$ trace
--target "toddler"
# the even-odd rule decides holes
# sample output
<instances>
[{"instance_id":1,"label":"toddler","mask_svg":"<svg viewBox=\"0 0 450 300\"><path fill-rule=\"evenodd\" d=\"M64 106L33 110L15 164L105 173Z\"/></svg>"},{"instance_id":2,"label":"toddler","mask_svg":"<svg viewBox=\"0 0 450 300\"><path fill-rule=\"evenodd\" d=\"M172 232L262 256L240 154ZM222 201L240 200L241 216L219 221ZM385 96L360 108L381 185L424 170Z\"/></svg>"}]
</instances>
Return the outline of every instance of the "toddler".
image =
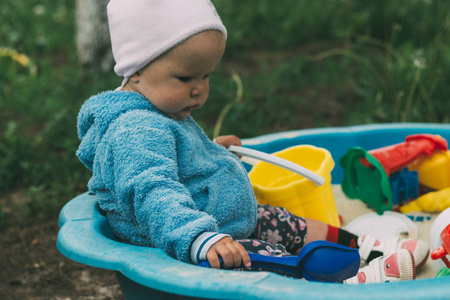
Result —
<instances>
[{"instance_id":1,"label":"toddler","mask_svg":"<svg viewBox=\"0 0 450 300\"><path fill-rule=\"evenodd\" d=\"M89 189L98 196L100 207L104 210L117 240L137 245L161 248L169 255L182 261L196 264L207 259L213 268L220 268L219 256L223 261L223 267L252 266L247 251L270 255L296 255L306 243L316 240L326 240L359 249L364 262L373 261L348 283L395 281L414 278L415 267L425 263L428 249L422 241L412 240L377 241L369 236L359 237L349 232L318 221L293 215L283 208L257 205L248 176L239 159L226 149L231 145L241 145L239 138L232 136L219 137L211 142L191 116L191 112L202 107L208 98L210 76L221 59L225 49L227 31L212 3L206 0L111 0L107 7L113 54L116 62L114 71L125 79L117 90L100 93L88 99L81 109L78 118L78 131L81 142L76 156L93 172L88 185Z\"/></svg>"}]
</instances>

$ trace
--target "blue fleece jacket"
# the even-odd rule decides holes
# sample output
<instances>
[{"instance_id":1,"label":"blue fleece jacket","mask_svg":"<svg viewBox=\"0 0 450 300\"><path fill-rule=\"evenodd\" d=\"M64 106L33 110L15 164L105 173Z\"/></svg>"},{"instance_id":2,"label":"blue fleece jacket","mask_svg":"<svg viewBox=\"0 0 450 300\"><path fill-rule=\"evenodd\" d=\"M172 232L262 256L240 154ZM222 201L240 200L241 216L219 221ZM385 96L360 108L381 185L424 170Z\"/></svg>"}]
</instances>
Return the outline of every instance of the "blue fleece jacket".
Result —
<instances>
[{"instance_id":1,"label":"blue fleece jacket","mask_svg":"<svg viewBox=\"0 0 450 300\"><path fill-rule=\"evenodd\" d=\"M107 217L116 236L121 239L133 244L160 248L173 257L186 262L190 262L189 251L192 241L203 232L217 232L229 234L235 239L246 238L254 231L256 224L256 202L247 173L238 159L225 148L210 141L191 116L181 121L168 118L138 93L122 91L111 91L101 93L88 99L82 107L78 116L78 133L81 140L77 155L82 162L92 171L92 176L88 184L89 190L98 195L100 207L107 212Z\"/></svg>"}]
</instances>

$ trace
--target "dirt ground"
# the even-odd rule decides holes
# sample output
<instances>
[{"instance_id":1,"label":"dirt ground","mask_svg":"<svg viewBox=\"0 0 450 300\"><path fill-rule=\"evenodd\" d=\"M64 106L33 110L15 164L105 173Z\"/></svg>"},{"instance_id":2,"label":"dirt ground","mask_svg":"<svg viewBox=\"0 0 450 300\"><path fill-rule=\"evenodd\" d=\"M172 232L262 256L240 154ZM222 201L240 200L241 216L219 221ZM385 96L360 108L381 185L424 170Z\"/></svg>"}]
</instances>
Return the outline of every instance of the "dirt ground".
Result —
<instances>
[{"instance_id":1,"label":"dirt ground","mask_svg":"<svg viewBox=\"0 0 450 300\"><path fill-rule=\"evenodd\" d=\"M114 300L123 299L120 289L115 276L114 272L91 267L80 264L68 259L58 252L56 245L56 238L59 227L57 223L58 217L56 216L48 220L31 222L27 224L17 225L4 229L0 234L0 299L11 300L17 299L24 300L48 300L69 300L73 299L86 300Z\"/></svg>"}]
</instances>

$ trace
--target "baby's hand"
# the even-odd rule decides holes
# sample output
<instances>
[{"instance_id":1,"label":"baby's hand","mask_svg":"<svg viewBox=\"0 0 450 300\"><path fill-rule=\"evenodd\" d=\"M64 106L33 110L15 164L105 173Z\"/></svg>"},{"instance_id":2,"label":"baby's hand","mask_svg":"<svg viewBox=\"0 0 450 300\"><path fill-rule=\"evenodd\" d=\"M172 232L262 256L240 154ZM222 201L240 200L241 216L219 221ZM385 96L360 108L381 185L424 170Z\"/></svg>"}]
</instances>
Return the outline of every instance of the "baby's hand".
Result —
<instances>
[{"instance_id":1,"label":"baby's hand","mask_svg":"<svg viewBox=\"0 0 450 300\"><path fill-rule=\"evenodd\" d=\"M249 268L251 266L251 262L248 254L244 247L240 244L229 237L224 237L211 246L207 253L206 257L212 268L220 268L219 255L223 261L223 266L226 268L235 267L239 267L243 263L245 267Z\"/></svg>"},{"instance_id":2,"label":"baby's hand","mask_svg":"<svg viewBox=\"0 0 450 300\"><path fill-rule=\"evenodd\" d=\"M218 144L223 146L227 148L232 145L239 146L243 145L242 144L241 141L237 136L231 135L228 135L224 136L220 136L215 139L215 142Z\"/></svg>"}]
</instances>

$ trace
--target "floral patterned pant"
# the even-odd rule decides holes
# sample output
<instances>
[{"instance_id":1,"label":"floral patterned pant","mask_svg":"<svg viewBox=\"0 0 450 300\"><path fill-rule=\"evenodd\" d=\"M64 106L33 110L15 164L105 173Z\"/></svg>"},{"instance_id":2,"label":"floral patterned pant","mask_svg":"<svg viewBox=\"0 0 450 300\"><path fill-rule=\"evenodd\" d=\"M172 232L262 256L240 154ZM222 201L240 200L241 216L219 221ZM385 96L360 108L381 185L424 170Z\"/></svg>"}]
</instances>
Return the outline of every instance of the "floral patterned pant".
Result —
<instances>
[{"instance_id":1,"label":"floral patterned pant","mask_svg":"<svg viewBox=\"0 0 450 300\"><path fill-rule=\"evenodd\" d=\"M273 256L283 256L297 253L303 246L307 230L306 221L302 218L294 215L282 207L273 207L269 205L258 205L257 210L258 213L256 230L248 239L238 240L239 243L242 244L247 251L264 255Z\"/></svg>"}]
</instances>

